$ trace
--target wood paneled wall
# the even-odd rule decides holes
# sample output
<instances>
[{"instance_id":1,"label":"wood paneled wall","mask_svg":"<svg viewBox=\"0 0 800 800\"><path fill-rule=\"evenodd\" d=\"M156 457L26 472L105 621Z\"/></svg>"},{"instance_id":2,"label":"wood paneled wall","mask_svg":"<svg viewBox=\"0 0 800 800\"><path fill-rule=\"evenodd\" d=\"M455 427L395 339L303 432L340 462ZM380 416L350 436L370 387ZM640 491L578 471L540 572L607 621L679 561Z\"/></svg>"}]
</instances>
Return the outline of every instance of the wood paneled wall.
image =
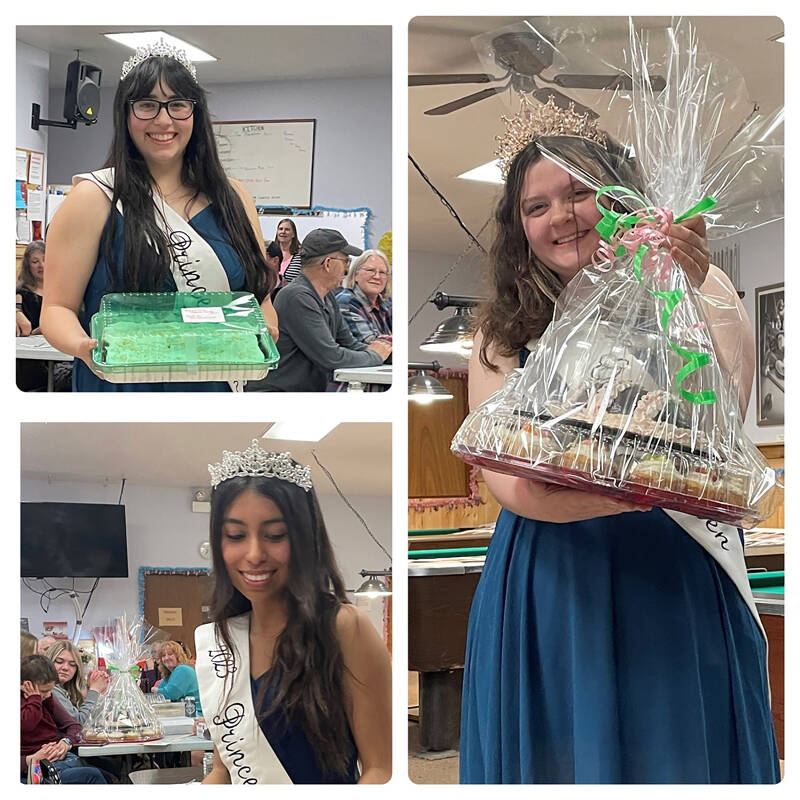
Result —
<instances>
[{"instance_id":1,"label":"wood paneled wall","mask_svg":"<svg viewBox=\"0 0 800 800\"><path fill-rule=\"evenodd\" d=\"M439 378L453 395L453 400L439 401L424 405L409 401L409 423L408 486L409 496L413 498L461 497L469 495L469 467L450 453L450 443L468 412L467 386L466 377Z\"/></svg>"}]
</instances>

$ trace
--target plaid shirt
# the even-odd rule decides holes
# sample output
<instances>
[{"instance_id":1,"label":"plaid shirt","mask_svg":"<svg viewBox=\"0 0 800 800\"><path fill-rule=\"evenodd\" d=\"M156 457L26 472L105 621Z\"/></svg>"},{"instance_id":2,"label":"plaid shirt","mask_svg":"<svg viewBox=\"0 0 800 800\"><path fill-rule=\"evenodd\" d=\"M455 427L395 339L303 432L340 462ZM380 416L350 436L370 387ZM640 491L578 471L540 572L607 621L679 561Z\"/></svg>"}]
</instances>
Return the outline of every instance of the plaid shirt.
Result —
<instances>
[{"instance_id":1,"label":"plaid shirt","mask_svg":"<svg viewBox=\"0 0 800 800\"><path fill-rule=\"evenodd\" d=\"M391 298L385 298L378 296L377 307L373 306L363 291L358 285L351 289L343 289L336 296L342 315L352 334L357 340L367 343L371 342L380 336L392 334L392 307Z\"/></svg>"},{"instance_id":2,"label":"plaid shirt","mask_svg":"<svg viewBox=\"0 0 800 800\"><path fill-rule=\"evenodd\" d=\"M352 334L357 340L367 343L371 342L382 335L392 335L392 305L391 298L384 298L379 295L377 307L372 306L362 289L356 285L353 289L341 289L336 296L342 315ZM327 391L332 392L343 392L347 390L347 383L341 383L329 380ZM363 386L365 392L380 392L388 389L389 385L367 384Z\"/></svg>"}]
</instances>

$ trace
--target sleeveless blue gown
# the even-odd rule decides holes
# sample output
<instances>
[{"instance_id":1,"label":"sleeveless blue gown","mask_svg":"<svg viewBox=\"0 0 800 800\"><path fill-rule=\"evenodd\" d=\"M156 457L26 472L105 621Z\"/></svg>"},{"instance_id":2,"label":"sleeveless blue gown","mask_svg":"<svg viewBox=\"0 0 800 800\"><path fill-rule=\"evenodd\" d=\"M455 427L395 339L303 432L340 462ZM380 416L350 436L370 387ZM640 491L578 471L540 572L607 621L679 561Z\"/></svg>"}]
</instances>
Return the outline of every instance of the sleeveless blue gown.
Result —
<instances>
[{"instance_id":1,"label":"sleeveless blue gown","mask_svg":"<svg viewBox=\"0 0 800 800\"><path fill-rule=\"evenodd\" d=\"M776 783L780 779L777 749L770 710L765 640L739 592L722 568L662 510L656 509L565 524L533 521L503 510L499 516L470 612L463 684L460 756L460 783Z\"/></svg>"},{"instance_id":2,"label":"sleeveless blue gown","mask_svg":"<svg viewBox=\"0 0 800 800\"><path fill-rule=\"evenodd\" d=\"M359 777L356 746L351 733L350 740L353 755L348 765L347 775L342 775L326 773L316 761L312 747L301 727L293 724L285 725L280 711L261 719L260 727L286 772L294 784L342 784L357 783ZM257 699L258 690L268 673L256 679L251 678L251 688L254 705ZM266 709L272 701L274 694L271 686L267 691L264 702Z\"/></svg>"},{"instance_id":3,"label":"sleeveless blue gown","mask_svg":"<svg viewBox=\"0 0 800 800\"><path fill-rule=\"evenodd\" d=\"M231 390L227 382L168 382L117 384L105 381L95 376L82 360L75 358L73 372L73 392L226 392ZM221 262L228 278L231 291L241 291L245 289L245 277L243 267L227 235L221 232L210 205L189 219L189 224L209 243ZM84 295L84 307L79 319L83 328L89 335L91 317L98 311L101 298L110 291L107 262L105 256L105 243L108 232L108 222L101 236L98 258ZM123 242L122 215L115 209L117 224L112 247L116 263L121 264L123 252ZM171 275L162 291L173 292L177 289Z\"/></svg>"}]
</instances>

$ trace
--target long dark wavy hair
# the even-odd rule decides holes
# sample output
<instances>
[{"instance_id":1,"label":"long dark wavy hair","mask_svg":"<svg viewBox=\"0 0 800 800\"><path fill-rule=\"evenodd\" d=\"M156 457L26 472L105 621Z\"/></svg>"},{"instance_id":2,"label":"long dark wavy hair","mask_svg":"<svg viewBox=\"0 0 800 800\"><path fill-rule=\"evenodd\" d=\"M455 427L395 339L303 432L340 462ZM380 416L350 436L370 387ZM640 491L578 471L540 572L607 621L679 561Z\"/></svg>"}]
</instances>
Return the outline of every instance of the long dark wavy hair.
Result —
<instances>
[{"instance_id":1,"label":"long dark wavy hair","mask_svg":"<svg viewBox=\"0 0 800 800\"><path fill-rule=\"evenodd\" d=\"M210 531L214 580L211 608L218 640L234 653L227 619L251 610L251 603L232 584L222 557L222 530L224 517L232 502L244 491L252 490L273 501L279 508L287 527L290 545L289 578L284 592L289 616L286 626L276 642L272 664L256 699L256 708L263 709L267 689L275 690L273 699L260 718L280 711L286 724L299 722L307 737L319 764L328 773L347 775L354 751L347 715L343 679L344 663L335 628L337 612L348 602L315 492L277 478L255 477L235 477L225 481L214 489L211 500Z\"/></svg>"},{"instance_id":2,"label":"long dark wavy hair","mask_svg":"<svg viewBox=\"0 0 800 800\"><path fill-rule=\"evenodd\" d=\"M170 277L170 255L167 238L156 222L152 179L145 161L130 137L127 124L131 101L147 97L157 84L169 87L177 96L195 101L192 135L184 152L181 181L194 192L186 207L201 193L209 199L212 212L221 231L227 235L243 266L246 290L252 292L261 304L276 282L273 272L268 268L242 202L226 176L219 160L204 89L196 83L187 69L173 58L160 56L147 59L131 70L118 86L113 105L114 133L110 151L104 166L116 170L105 242L105 253L112 290L131 292L163 291ZM122 224L115 211L117 200L122 200L124 241L122 265L115 263L112 248L117 225Z\"/></svg>"},{"instance_id":3,"label":"long dark wavy hair","mask_svg":"<svg viewBox=\"0 0 800 800\"><path fill-rule=\"evenodd\" d=\"M277 236L277 229L282 223L290 223L293 233L293 237L289 249L291 254L294 255L300 250L300 241L298 237L296 226L293 220L289 218L281 219L276 226L276 238Z\"/></svg>"},{"instance_id":4,"label":"long dark wavy hair","mask_svg":"<svg viewBox=\"0 0 800 800\"><path fill-rule=\"evenodd\" d=\"M605 148L593 141L569 136L536 139L519 152L510 165L504 191L495 211L495 234L490 253L489 290L487 301L482 306L478 325L483 335L479 361L486 368L496 372L499 368L488 358L488 348L493 345L499 356L509 358L516 357L522 347L532 338L539 338L552 320L555 303L564 287L561 277L545 265L530 249L523 226L520 203L528 168L543 157L538 141L567 162L580 168L603 186L617 184L642 192L642 182L636 163L624 148L609 139Z\"/></svg>"},{"instance_id":5,"label":"long dark wavy hair","mask_svg":"<svg viewBox=\"0 0 800 800\"><path fill-rule=\"evenodd\" d=\"M36 280L33 275L31 269L31 258L35 252L40 252L44 257L45 251L45 242L38 240L27 245L23 254L23 257L21 261L19 277L17 284L17 290L26 289L34 292L36 285Z\"/></svg>"}]
</instances>

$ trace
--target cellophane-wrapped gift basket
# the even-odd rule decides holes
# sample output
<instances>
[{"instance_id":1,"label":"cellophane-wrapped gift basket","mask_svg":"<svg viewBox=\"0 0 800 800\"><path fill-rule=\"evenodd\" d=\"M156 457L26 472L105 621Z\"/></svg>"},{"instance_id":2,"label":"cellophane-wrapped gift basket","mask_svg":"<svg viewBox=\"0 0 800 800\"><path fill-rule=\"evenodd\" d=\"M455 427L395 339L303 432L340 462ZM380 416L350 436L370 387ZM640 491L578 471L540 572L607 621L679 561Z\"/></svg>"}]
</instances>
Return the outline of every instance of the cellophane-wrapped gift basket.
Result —
<instances>
[{"instance_id":1,"label":"cellophane-wrapped gift basket","mask_svg":"<svg viewBox=\"0 0 800 800\"><path fill-rule=\"evenodd\" d=\"M177 292L173 293L111 293L102 298L99 310L91 319L91 334L98 342L92 353L94 371L111 383L259 380L278 364L278 352L254 295L246 292Z\"/></svg>"},{"instance_id":2,"label":"cellophane-wrapped gift basket","mask_svg":"<svg viewBox=\"0 0 800 800\"><path fill-rule=\"evenodd\" d=\"M155 712L138 685L140 663L152 656L152 647L156 631L148 625L142 617L130 619L122 616L106 626L95 630L96 649L98 657L104 659L110 679L107 689L98 699L82 731L83 741L88 744L108 744L152 741L163 737L161 724Z\"/></svg>"},{"instance_id":3,"label":"cellophane-wrapped gift basket","mask_svg":"<svg viewBox=\"0 0 800 800\"><path fill-rule=\"evenodd\" d=\"M667 225L703 212L710 236L737 233L780 217L781 208L759 189L765 174L783 155L775 133L782 119L782 110L765 118L754 112L742 119L744 84L733 69L703 52L690 25L681 20L665 32L657 69L667 84L660 90L649 69L652 41L632 28L626 58L633 89L622 99L629 109L614 135L627 146L617 151L588 117L577 121L578 136L548 132L548 110L535 100L524 100L521 113L506 122L517 138L526 127L546 133L536 136L541 153L596 191L601 245L593 260L567 284L556 303L552 322L532 348L524 367L508 376L503 387L470 413L452 441L452 452L468 462L494 471L612 495L640 505L653 505L734 524L751 525L770 516L780 498L775 471L742 431L740 385L752 379L752 330L742 316L732 286L712 277L697 288L670 254ZM638 185L604 185L594 164L623 151L626 163L613 174L639 174Z\"/></svg>"}]
</instances>

